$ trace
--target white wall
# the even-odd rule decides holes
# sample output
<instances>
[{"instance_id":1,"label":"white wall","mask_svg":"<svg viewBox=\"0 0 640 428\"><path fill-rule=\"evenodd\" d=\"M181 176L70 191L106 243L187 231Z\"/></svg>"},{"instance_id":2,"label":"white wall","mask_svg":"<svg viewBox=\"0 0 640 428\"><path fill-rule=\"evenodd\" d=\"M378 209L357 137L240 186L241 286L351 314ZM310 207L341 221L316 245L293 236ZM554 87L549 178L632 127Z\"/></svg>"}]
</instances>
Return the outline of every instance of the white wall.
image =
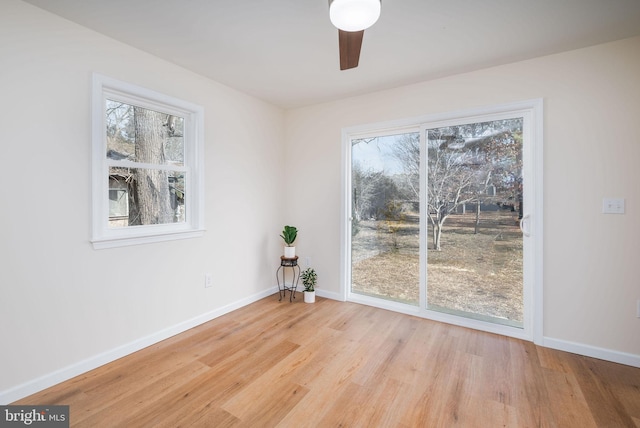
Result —
<instances>
[{"instance_id":1,"label":"white wall","mask_svg":"<svg viewBox=\"0 0 640 428\"><path fill-rule=\"evenodd\" d=\"M283 223L281 205L282 163L284 143L284 112L279 109L16 0L3 0L0 16L0 154L4 201L0 210L0 341L0 403L7 402L85 369L264 295L275 286L274 272L282 244L278 235ZM90 94L93 71L199 104L205 107L206 235L200 238L106 250L93 250L90 241ZM204 273L212 272L214 288L204 289Z\"/></svg>"},{"instance_id":2,"label":"white wall","mask_svg":"<svg viewBox=\"0 0 640 428\"><path fill-rule=\"evenodd\" d=\"M636 270L640 245L640 37L621 41L366 95L290 111L286 115L286 137L289 165L294 165L292 194L296 195L295 204L289 204L291 217L304 233L298 245L301 252L311 256L319 275L319 290L340 296L341 128L542 97L544 102L544 333L546 345L636 365L640 365L640 318L636 318L636 302L640 297L640 276ZM602 215L602 197L626 197L626 215Z\"/></svg>"}]
</instances>

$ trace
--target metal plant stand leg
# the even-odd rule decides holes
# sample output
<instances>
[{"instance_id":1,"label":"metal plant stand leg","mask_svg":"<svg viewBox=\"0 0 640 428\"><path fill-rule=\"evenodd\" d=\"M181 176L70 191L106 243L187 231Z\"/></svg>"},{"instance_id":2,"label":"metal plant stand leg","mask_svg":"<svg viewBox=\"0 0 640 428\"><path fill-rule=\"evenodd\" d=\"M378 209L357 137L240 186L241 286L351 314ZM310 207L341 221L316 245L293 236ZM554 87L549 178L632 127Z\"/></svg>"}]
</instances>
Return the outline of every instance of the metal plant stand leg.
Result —
<instances>
[{"instance_id":1,"label":"metal plant stand leg","mask_svg":"<svg viewBox=\"0 0 640 428\"><path fill-rule=\"evenodd\" d=\"M290 291L290 303L294 299L301 273L300 267L297 262L299 257L291 258L286 258L282 255L281 259L281 263L276 272L276 278L278 283L279 293L279 301L281 301L283 297L286 297L286 291ZM287 267L292 269L292 282L287 285L286 278L286 269ZM280 278L280 271L281 273L282 278Z\"/></svg>"},{"instance_id":2,"label":"metal plant stand leg","mask_svg":"<svg viewBox=\"0 0 640 428\"><path fill-rule=\"evenodd\" d=\"M276 277L278 285L279 293L279 301L281 301L283 296L284 291L281 286L279 275L280 271L282 268L282 266L279 266L276 272Z\"/></svg>"}]
</instances>

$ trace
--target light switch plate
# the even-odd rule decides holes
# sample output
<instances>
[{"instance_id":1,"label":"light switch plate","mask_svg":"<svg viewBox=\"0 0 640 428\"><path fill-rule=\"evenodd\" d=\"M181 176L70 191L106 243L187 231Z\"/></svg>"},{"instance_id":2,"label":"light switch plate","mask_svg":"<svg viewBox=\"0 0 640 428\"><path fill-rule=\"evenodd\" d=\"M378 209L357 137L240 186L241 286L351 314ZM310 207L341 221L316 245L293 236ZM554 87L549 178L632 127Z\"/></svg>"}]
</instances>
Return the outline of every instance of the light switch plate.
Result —
<instances>
[{"instance_id":1,"label":"light switch plate","mask_svg":"<svg viewBox=\"0 0 640 428\"><path fill-rule=\"evenodd\" d=\"M602 212L606 214L625 214L625 200L621 198L603 198Z\"/></svg>"}]
</instances>

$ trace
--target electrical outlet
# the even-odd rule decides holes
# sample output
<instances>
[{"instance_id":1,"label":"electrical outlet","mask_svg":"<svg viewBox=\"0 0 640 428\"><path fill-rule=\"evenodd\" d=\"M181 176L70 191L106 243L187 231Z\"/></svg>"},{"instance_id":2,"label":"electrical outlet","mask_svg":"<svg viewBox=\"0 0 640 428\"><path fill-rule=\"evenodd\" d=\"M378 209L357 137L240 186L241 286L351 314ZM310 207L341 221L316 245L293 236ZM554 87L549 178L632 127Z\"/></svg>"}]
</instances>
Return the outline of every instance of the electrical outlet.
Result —
<instances>
[{"instance_id":1,"label":"electrical outlet","mask_svg":"<svg viewBox=\"0 0 640 428\"><path fill-rule=\"evenodd\" d=\"M625 214L625 200L620 198L603 198L602 212L606 214Z\"/></svg>"},{"instance_id":2,"label":"electrical outlet","mask_svg":"<svg viewBox=\"0 0 640 428\"><path fill-rule=\"evenodd\" d=\"M210 273L206 273L208 274L205 274L205 288L208 288L212 287L212 277Z\"/></svg>"},{"instance_id":3,"label":"electrical outlet","mask_svg":"<svg viewBox=\"0 0 640 428\"><path fill-rule=\"evenodd\" d=\"M638 300L637 303L637 317L640 318L640 300Z\"/></svg>"},{"instance_id":4,"label":"electrical outlet","mask_svg":"<svg viewBox=\"0 0 640 428\"><path fill-rule=\"evenodd\" d=\"M311 261L310 257L306 257L305 260L306 266L309 267L311 266Z\"/></svg>"}]
</instances>

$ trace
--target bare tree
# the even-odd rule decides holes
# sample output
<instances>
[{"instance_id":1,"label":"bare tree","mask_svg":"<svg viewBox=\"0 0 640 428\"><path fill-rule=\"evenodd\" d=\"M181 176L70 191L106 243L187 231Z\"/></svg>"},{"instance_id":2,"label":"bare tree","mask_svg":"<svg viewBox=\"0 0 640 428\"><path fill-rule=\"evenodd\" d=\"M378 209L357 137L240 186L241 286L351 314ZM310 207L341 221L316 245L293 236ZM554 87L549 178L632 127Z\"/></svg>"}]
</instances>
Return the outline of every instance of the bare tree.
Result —
<instances>
[{"instance_id":1,"label":"bare tree","mask_svg":"<svg viewBox=\"0 0 640 428\"><path fill-rule=\"evenodd\" d=\"M378 218L385 209L388 200L397 198L399 193L396 185L393 180L382 171L378 171L370 169L364 170L359 163L354 163L352 170L352 182L353 216L356 221L371 218Z\"/></svg>"},{"instance_id":2,"label":"bare tree","mask_svg":"<svg viewBox=\"0 0 640 428\"><path fill-rule=\"evenodd\" d=\"M432 235L433 249L440 250L443 225L448 217L470 202L476 202L476 221L479 225L480 215L479 211L481 202L493 198L487 195L487 190L491 185L502 190L509 188L516 189L520 179L521 173L519 153L521 146L522 123L520 119L503 120L431 129L427 133L427 197L428 217L432 227ZM397 140L393 154L403 165L407 186L419 201L420 195L419 185L420 173L420 142L417 134L408 134Z\"/></svg>"},{"instance_id":3,"label":"bare tree","mask_svg":"<svg viewBox=\"0 0 640 428\"><path fill-rule=\"evenodd\" d=\"M442 129L429 130L427 146L427 195L428 217L432 225L433 250L441 250L441 239L444 222L453 213L457 211L458 207L473 200L475 196L471 190L479 181L481 174L478 161L473 151L464 150L464 142L460 142L456 136L449 133Z\"/></svg>"},{"instance_id":4,"label":"bare tree","mask_svg":"<svg viewBox=\"0 0 640 428\"><path fill-rule=\"evenodd\" d=\"M407 133L399 136L396 140L392 150L393 157L399 161L404 171L403 177L405 182L405 188L409 190L405 196L407 200L420 201L420 188L419 184L420 172L420 137L418 133Z\"/></svg>"}]
</instances>

